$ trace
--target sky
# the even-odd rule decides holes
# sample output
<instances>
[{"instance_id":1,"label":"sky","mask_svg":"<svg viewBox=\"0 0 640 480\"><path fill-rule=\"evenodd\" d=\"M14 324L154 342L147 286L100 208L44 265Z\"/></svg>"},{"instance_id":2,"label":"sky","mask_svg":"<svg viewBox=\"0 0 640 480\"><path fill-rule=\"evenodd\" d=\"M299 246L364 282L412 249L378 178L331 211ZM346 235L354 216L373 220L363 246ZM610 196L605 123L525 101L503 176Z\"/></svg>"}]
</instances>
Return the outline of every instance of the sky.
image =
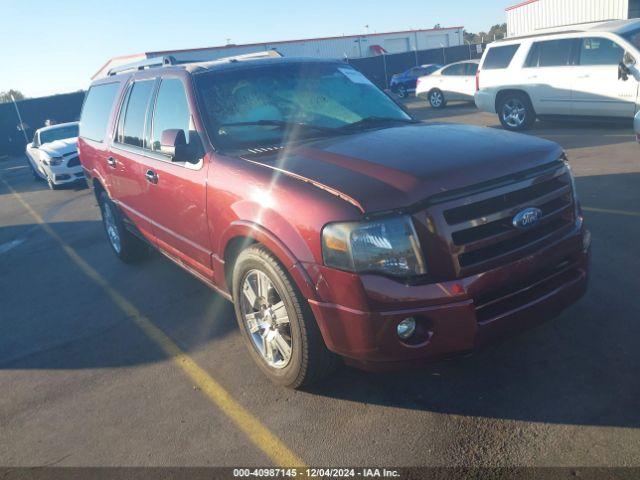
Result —
<instances>
[{"instance_id":1,"label":"sky","mask_svg":"<svg viewBox=\"0 0 640 480\"><path fill-rule=\"evenodd\" d=\"M514 0L404 0L400 2L372 0L245 0L239 1L215 0L0 0L0 59L0 91L15 89L30 97L87 89L92 75L111 57L151 51L224 45L229 41L236 44L366 33L365 25L369 25L370 33L410 29L431 28L438 23L442 26L463 26L470 32L487 31L491 25L505 22L504 7L518 2Z\"/></svg>"}]
</instances>

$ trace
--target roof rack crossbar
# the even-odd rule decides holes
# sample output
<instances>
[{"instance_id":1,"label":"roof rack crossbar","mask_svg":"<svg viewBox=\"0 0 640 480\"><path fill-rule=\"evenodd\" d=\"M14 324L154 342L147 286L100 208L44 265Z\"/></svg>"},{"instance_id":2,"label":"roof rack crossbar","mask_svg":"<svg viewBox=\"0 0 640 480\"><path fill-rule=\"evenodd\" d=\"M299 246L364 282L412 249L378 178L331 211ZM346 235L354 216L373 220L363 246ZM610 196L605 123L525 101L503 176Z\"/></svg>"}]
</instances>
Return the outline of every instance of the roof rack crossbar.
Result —
<instances>
[{"instance_id":1,"label":"roof rack crossbar","mask_svg":"<svg viewBox=\"0 0 640 480\"><path fill-rule=\"evenodd\" d=\"M160 67L165 66L174 65L177 63L174 57L170 56L163 56L159 57L154 57L143 60L114 67L108 70L107 76L111 76L129 71L142 70L146 68Z\"/></svg>"}]
</instances>

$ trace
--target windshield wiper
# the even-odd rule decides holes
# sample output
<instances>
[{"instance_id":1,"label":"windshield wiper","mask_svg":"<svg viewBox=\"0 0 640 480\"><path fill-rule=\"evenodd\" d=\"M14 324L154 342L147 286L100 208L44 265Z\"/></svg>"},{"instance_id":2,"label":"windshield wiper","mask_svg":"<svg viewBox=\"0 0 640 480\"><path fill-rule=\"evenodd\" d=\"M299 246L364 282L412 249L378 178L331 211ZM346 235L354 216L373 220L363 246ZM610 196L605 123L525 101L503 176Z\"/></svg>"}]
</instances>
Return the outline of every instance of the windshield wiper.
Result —
<instances>
[{"instance_id":1,"label":"windshield wiper","mask_svg":"<svg viewBox=\"0 0 640 480\"><path fill-rule=\"evenodd\" d=\"M358 121L344 125L338 128L341 130L347 130L370 127L392 123L403 123L408 124L421 123L417 120L411 119L396 118L388 117L372 116L368 116Z\"/></svg>"},{"instance_id":2,"label":"windshield wiper","mask_svg":"<svg viewBox=\"0 0 640 480\"><path fill-rule=\"evenodd\" d=\"M233 122L220 124L219 127L234 126L275 126L282 129L289 128L301 128L307 130L312 130L327 133L336 133L336 129L333 128L314 125L302 122L294 122L264 119L264 120L241 122Z\"/></svg>"}]
</instances>

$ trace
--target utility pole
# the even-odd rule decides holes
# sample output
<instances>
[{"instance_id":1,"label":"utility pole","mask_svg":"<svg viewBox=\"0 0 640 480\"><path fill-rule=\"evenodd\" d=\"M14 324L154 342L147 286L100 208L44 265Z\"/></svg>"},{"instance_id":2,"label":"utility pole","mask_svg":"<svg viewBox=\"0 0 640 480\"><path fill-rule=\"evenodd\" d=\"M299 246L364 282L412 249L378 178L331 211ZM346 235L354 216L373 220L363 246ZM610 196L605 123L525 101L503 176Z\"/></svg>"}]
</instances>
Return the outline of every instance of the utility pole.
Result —
<instances>
[{"instance_id":1,"label":"utility pole","mask_svg":"<svg viewBox=\"0 0 640 480\"><path fill-rule=\"evenodd\" d=\"M14 105L19 121L20 125L20 129L22 132L26 143L29 143L24 127L24 125L15 99L13 95L14 94L10 94L11 99Z\"/></svg>"}]
</instances>

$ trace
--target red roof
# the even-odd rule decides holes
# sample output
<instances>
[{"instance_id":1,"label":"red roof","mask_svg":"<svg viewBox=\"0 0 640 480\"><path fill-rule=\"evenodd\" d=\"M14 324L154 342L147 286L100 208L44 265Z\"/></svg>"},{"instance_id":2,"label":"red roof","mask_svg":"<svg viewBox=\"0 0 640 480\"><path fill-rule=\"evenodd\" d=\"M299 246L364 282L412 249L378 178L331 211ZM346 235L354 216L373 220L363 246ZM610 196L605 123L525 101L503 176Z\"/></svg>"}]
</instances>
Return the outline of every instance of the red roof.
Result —
<instances>
[{"instance_id":1,"label":"red roof","mask_svg":"<svg viewBox=\"0 0 640 480\"><path fill-rule=\"evenodd\" d=\"M525 6L529 4L537 2L539 0L528 0L524 1L515 5L510 6L505 9L505 11L509 11L517 8Z\"/></svg>"}]
</instances>

